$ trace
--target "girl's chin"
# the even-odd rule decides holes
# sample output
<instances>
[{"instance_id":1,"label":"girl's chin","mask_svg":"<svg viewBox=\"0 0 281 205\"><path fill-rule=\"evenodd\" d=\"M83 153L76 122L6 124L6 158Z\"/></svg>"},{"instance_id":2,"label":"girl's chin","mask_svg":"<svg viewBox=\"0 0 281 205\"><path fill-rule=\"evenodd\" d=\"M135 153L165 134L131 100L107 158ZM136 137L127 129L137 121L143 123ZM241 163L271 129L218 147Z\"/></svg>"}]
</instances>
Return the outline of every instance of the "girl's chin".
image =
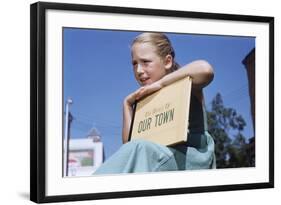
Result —
<instances>
[{"instance_id":1,"label":"girl's chin","mask_svg":"<svg viewBox=\"0 0 281 205\"><path fill-rule=\"evenodd\" d=\"M145 80L147 81L142 81L138 83L142 86L146 86L152 84L152 81L150 80Z\"/></svg>"},{"instance_id":2,"label":"girl's chin","mask_svg":"<svg viewBox=\"0 0 281 205\"><path fill-rule=\"evenodd\" d=\"M152 84L152 82L144 82L140 85L145 86Z\"/></svg>"}]
</instances>

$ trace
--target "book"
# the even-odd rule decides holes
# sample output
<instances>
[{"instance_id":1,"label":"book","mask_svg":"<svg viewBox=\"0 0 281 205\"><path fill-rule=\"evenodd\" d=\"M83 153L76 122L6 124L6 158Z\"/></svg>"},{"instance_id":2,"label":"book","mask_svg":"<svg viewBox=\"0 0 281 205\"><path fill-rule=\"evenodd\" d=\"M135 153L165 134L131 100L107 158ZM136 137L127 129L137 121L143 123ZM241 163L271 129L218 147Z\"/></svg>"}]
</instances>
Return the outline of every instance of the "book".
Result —
<instances>
[{"instance_id":1,"label":"book","mask_svg":"<svg viewBox=\"0 0 281 205\"><path fill-rule=\"evenodd\" d=\"M135 105L130 129L129 140L139 139L143 139L167 146L182 143L187 141L188 134L189 132L188 128L189 122L189 113L191 93L192 81L190 77L186 77L167 86L137 102Z\"/></svg>"}]
</instances>

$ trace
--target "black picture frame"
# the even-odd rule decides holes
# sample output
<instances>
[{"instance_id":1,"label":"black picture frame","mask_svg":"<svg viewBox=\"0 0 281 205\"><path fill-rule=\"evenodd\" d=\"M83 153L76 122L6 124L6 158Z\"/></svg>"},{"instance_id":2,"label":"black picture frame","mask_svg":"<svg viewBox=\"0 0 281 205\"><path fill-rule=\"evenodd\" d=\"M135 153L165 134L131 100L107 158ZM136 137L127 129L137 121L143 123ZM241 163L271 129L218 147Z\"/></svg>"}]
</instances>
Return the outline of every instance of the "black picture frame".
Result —
<instances>
[{"instance_id":1,"label":"black picture frame","mask_svg":"<svg viewBox=\"0 0 281 205\"><path fill-rule=\"evenodd\" d=\"M117 198L148 196L208 192L252 189L269 188L274 188L274 19L273 17L211 13L180 11L164 10L137 8L115 7L95 5L72 4L58 3L39 2L31 5L30 10L30 105L30 184L30 200L38 203L70 201L85 200L91 200ZM269 158L268 172L269 180L264 182L220 185L179 188L169 188L146 190L118 191L99 193L90 193L50 196L46 194L46 123L46 88L47 90L46 79L46 14L47 10L54 10L88 12L97 12L107 14L107 13L167 17L173 17L199 19L206 19L245 22L254 22L267 24L269 27L269 47L268 51L269 55L269 105L268 110L269 116L269 120L268 124L269 130L268 136L269 140L268 154Z\"/></svg>"}]
</instances>

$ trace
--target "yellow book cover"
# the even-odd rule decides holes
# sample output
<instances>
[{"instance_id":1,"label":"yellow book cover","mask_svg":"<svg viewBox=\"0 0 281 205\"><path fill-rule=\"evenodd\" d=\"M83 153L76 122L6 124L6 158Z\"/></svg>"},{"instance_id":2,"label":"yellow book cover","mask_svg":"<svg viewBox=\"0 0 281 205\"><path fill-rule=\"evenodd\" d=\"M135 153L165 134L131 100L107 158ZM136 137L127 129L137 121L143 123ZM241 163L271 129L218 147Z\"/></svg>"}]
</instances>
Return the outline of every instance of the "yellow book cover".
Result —
<instances>
[{"instance_id":1,"label":"yellow book cover","mask_svg":"<svg viewBox=\"0 0 281 205\"><path fill-rule=\"evenodd\" d=\"M192 82L190 77L187 77L178 81L177 81L170 85L165 87L158 91L146 97L140 101L136 103L130 130L129 140L139 139L140 138L152 141L153 142L167 146L181 143L187 141L189 120L189 113L191 90Z\"/></svg>"}]
</instances>

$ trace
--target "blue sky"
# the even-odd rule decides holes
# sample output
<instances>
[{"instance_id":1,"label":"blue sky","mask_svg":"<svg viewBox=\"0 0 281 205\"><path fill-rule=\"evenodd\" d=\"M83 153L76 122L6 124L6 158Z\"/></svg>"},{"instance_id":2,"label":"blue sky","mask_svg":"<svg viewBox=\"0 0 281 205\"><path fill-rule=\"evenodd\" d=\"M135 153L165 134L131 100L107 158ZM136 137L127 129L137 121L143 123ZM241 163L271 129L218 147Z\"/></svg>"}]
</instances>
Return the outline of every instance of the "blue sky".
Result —
<instances>
[{"instance_id":1,"label":"blue sky","mask_svg":"<svg viewBox=\"0 0 281 205\"><path fill-rule=\"evenodd\" d=\"M122 144L121 136L122 126L122 103L124 98L129 94L137 89L138 85L134 78L131 62L130 43L140 32L85 29L70 28L65 28L63 33L64 41L64 102L68 97L72 97L73 103L70 109L74 119L71 126L71 138L84 138L92 127L96 127L100 133L105 147L105 154L107 158L115 152ZM219 92L222 94L225 106L235 108L239 114L241 114L246 121L247 125L243 133L247 137L252 137L253 131L250 110L247 75L246 70L242 62L245 57L255 46L255 37L250 37L220 36L210 35L178 34L166 33L172 43L176 53L176 60L180 65L184 65L194 60L201 59L205 59L214 67L215 77L212 83L204 89L205 98L207 109L210 109L210 103L214 96Z\"/></svg>"}]
</instances>

